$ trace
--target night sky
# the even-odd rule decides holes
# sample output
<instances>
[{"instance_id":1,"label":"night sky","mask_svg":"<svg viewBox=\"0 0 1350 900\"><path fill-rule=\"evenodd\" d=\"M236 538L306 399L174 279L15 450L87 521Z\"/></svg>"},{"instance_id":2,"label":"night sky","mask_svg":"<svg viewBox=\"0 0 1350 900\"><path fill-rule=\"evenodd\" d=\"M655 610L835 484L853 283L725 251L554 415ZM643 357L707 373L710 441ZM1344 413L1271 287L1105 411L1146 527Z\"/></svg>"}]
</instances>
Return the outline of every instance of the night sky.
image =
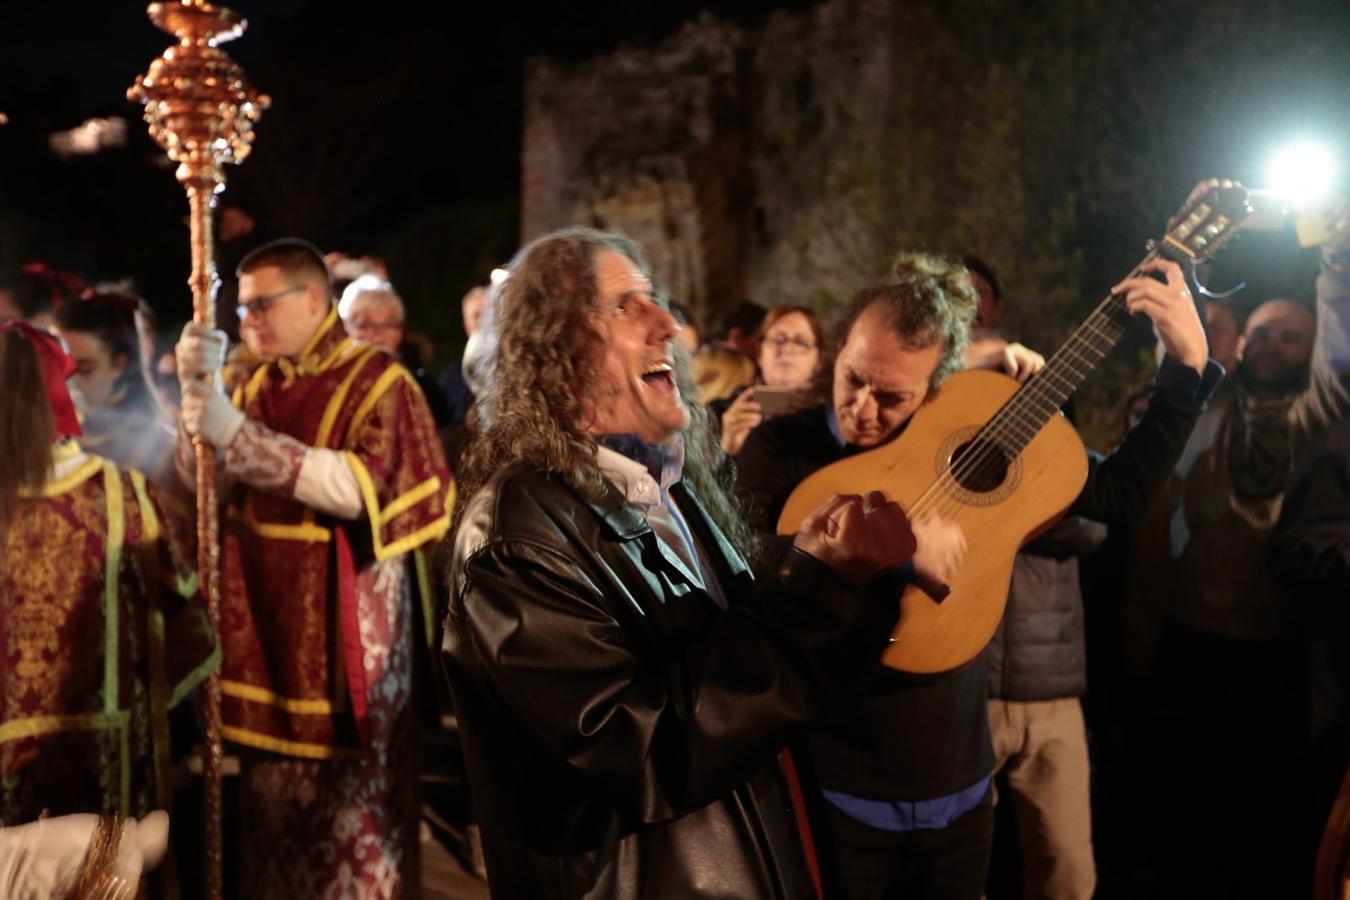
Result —
<instances>
[{"instance_id":1,"label":"night sky","mask_svg":"<svg viewBox=\"0 0 1350 900\"><path fill-rule=\"evenodd\" d=\"M410 309L410 318L446 351L461 340L456 301L465 288L511 254L517 241L523 60L541 54L568 61L602 53L621 43L657 42L702 9L753 27L773 8L808 8L814 3L692 2L575 4L382 2L359 6L315 0L239 0L231 6L250 20L245 35L224 47L274 104L260 122L252 157L231 170L222 204L242 207L258 222L253 236L219 250L223 271L250 245L283 234L300 234L330 250L383 256ZM86 0L72 3L5 3L0 16L0 108L11 120L0 132L0 271L39 258L99 280L130 276L167 321L185 317L190 304L184 282L188 269L184 195L124 91L171 40L148 21L141 2ZM1197 24L1195 45L1214 65L1269 72L1266 96L1224 96L1216 108L1196 108L1193 149L1166 177L1189 185L1197 174L1232 173L1245 178L1279 132L1350 101L1350 79L1312 73L1345 73L1345 63L1311 58L1294 65L1205 45L1203 22ZM109 114L129 119L128 146L89 157L59 160L46 147L49 133ZM1254 35L1264 28L1262 16L1299 17L1299 28L1350 35L1350 3L1317 0L1293 5L1250 1ZM1156 83L1178 76L1175 95L1184 99L1193 66L1170 57L1140 70L1139 78ZM1036 15L1036 2L967 4L968 8ZM1148 24L1124 18L1104 26L1148 30Z\"/></svg>"},{"instance_id":2,"label":"night sky","mask_svg":"<svg viewBox=\"0 0 1350 900\"><path fill-rule=\"evenodd\" d=\"M313 0L240 0L228 5L249 20L244 36L223 46L256 88L272 96L274 106L262 117L251 158L228 171L222 206L239 205L257 221L257 229L238 247L220 247L222 272L248 246L281 234L301 234L329 250L384 256L417 324L442 343L459 341L458 296L516 249L523 63L531 55L578 60L626 43L655 43L702 9L753 26L772 8L807 7L811 3L752 3L570 4L383 2L358 6ZM135 1L7 4L0 16L0 109L10 117L0 137L0 270L40 258L98 280L130 276L166 320L185 318L191 305L184 283L189 268L184 193L124 92L170 42ZM122 116L130 121L127 147L61 161L47 149L48 135L96 116Z\"/></svg>"}]
</instances>

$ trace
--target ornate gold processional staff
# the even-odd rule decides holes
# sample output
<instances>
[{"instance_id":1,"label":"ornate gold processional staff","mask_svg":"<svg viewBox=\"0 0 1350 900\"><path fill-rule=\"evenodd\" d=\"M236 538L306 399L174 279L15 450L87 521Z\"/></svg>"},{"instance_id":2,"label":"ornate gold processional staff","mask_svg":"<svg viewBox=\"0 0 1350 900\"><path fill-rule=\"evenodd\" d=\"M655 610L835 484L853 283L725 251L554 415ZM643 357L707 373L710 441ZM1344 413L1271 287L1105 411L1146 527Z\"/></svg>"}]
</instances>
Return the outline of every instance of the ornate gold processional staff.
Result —
<instances>
[{"instance_id":1,"label":"ornate gold processional staff","mask_svg":"<svg viewBox=\"0 0 1350 900\"><path fill-rule=\"evenodd\" d=\"M193 294L193 322L214 328L216 323L215 298L219 283L215 267L211 217L215 195L224 189L224 164L241 162L250 152L254 125L271 101L246 83L241 69L216 46L241 35L247 23L233 11L198 0L150 4L147 15L160 28L180 41L167 49L127 92L129 100L146 105L144 115L152 137L178 165L175 177L186 188L190 209L191 273L188 282ZM209 677L202 700L206 731L204 760L206 878L207 900L220 900L222 888L220 679L218 673ZM198 437L195 441L197 472L197 524L199 576L212 626L219 642L219 543L214 448Z\"/></svg>"}]
</instances>

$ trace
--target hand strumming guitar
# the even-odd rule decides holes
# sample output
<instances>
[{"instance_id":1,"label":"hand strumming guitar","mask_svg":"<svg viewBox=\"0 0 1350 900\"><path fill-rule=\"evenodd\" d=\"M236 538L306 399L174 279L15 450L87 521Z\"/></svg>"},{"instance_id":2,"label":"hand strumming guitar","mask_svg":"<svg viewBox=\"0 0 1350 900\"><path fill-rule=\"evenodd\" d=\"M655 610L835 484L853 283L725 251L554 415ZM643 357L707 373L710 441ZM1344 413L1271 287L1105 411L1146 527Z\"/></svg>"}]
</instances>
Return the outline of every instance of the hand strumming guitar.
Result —
<instances>
[{"instance_id":1,"label":"hand strumming guitar","mask_svg":"<svg viewBox=\"0 0 1350 900\"><path fill-rule=\"evenodd\" d=\"M945 519L936 515L930 515L912 525L918 547L913 557L917 579L920 585L947 586L958 572L966 554L967 541L961 526L954 520Z\"/></svg>"}]
</instances>

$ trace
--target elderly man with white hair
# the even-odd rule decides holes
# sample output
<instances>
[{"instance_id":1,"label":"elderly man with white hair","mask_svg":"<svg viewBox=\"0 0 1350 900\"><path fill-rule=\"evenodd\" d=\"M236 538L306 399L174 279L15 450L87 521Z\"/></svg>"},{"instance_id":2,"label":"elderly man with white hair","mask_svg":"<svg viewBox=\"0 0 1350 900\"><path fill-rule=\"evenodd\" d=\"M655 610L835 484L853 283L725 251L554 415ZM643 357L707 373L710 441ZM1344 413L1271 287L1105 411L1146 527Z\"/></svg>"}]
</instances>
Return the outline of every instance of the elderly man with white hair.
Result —
<instances>
[{"instance_id":1,"label":"elderly man with white hair","mask_svg":"<svg viewBox=\"0 0 1350 900\"><path fill-rule=\"evenodd\" d=\"M403 302L390 283L376 275L366 274L355 279L343 291L339 305L339 313L349 334L357 341L384 349L397 357L405 332L405 310Z\"/></svg>"},{"instance_id":2,"label":"elderly man with white hair","mask_svg":"<svg viewBox=\"0 0 1350 900\"><path fill-rule=\"evenodd\" d=\"M444 393L426 374L423 368L425 361L416 353L405 353L406 317L404 304L390 282L375 274L364 274L353 280L343 291L339 304L339 314L348 333L355 341L380 348L399 359L409 370L425 396L438 428L444 427L450 419Z\"/></svg>"}]
</instances>

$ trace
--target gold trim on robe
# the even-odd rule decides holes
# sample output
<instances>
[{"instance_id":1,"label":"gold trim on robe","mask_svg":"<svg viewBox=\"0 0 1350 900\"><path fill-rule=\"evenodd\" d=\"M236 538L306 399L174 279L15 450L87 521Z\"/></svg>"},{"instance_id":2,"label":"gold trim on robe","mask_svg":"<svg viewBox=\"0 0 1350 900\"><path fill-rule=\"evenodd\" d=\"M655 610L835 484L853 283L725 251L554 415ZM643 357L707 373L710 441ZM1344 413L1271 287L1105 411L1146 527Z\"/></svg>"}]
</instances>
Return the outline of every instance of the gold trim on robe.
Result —
<instances>
[{"instance_id":1,"label":"gold trim on robe","mask_svg":"<svg viewBox=\"0 0 1350 900\"><path fill-rule=\"evenodd\" d=\"M235 403L252 419L309 446L342 451L361 488L362 520L347 523L282 496L236 484L226 497L222 530L222 641L225 647L222 686L225 736L235 742L289 756L313 759L354 758L364 745L358 718L366 703L351 701L350 658L364 643L354 618L339 614L343 578L356 590L376 590L375 566L401 563L400 556L441 537L450 527L446 499L453 487L429 410L410 373L383 350L353 343L333 310L297 360L271 360L249 376L235 392ZM352 571L343 572L336 549L339 528L351 546Z\"/></svg>"},{"instance_id":2,"label":"gold trim on robe","mask_svg":"<svg viewBox=\"0 0 1350 900\"><path fill-rule=\"evenodd\" d=\"M85 455L72 441L54 449L54 464L67 472L22 498L0 546L0 821L28 821L45 809L53 815L111 810L134 816L171 805L167 711L210 672L218 658L200 597L166 596L164 583L190 583L184 550L162 530L158 497L139 473L123 471L111 461Z\"/></svg>"}]
</instances>

